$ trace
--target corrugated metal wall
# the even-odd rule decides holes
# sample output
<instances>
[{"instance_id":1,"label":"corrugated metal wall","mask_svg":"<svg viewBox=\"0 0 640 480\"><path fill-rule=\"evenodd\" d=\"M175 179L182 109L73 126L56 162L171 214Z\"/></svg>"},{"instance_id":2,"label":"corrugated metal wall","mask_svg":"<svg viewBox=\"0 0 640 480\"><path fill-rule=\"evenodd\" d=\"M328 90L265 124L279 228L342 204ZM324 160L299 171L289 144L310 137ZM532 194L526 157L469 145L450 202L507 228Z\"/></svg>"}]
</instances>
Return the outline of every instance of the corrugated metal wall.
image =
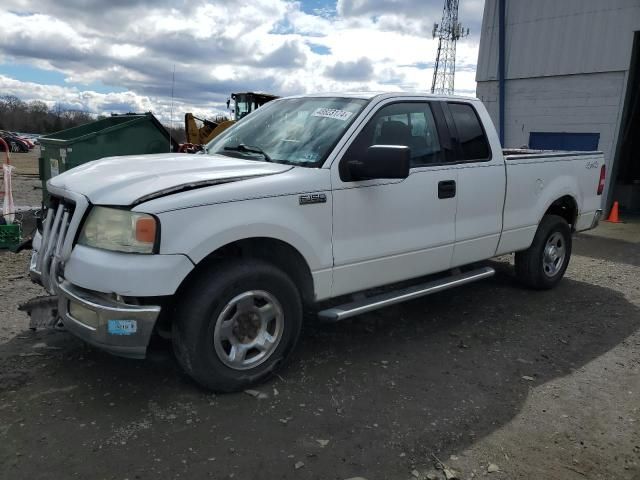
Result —
<instances>
[{"instance_id":1,"label":"corrugated metal wall","mask_svg":"<svg viewBox=\"0 0 640 480\"><path fill-rule=\"evenodd\" d=\"M506 75L508 79L628 70L634 31L640 30L640 0L506 0ZM498 0L486 0L476 76L478 82L497 79L498 45L498 21L497 10Z\"/></svg>"},{"instance_id":2,"label":"corrugated metal wall","mask_svg":"<svg viewBox=\"0 0 640 480\"><path fill-rule=\"evenodd\" d=\"M576 75L548 78L515 79L507 81L507 110L505 130L505 145L512 147L528 146L530 132L579 132L600 134L600 148L608 159L613 155L615 136L625 83L625 72L608 72L585 75ZM477 94L487 108L495 123L498 116L497 102L498 90L498 81L478 83Z\"/></svg>"},{"instance_id":3,"label":"corrugated metal wall","mask_svg":"<svg viewBox=\"0 0 640 480\"><path fill-rule=\"evenodd\" d=\"M615 150L626 91L627 79L633 45L634 32L640 30L640 0L506 0L506 24L505 145L511 147L528 146L530 132L579 132L600 134L599 149L603 151L610 173ZM477 70L477 96L483 101L497 126L499 117L497 72L498 68L498 0L486 0L484 14Z\"/></svg>"}]
</instances>

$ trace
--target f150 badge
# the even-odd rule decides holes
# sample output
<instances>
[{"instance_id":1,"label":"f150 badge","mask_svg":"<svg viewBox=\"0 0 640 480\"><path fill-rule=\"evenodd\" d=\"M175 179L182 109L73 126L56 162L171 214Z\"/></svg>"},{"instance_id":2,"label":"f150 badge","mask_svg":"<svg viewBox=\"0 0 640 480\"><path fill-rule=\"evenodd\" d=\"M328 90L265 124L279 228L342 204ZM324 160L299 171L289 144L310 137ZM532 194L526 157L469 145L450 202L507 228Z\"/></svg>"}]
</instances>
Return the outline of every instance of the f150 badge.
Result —
<instances>
[{"instance_id":1,"label":"f150 badge","mask_svg":"<svg viewBox=\"0 0 640 480\"><path fill-rule=\"evenodd\" d=\"M322 193L316 194L307 194L299 196L299 205L305 205L321 203L326 203L327 199L326 194Z\"/></svg>"}]
</instances>

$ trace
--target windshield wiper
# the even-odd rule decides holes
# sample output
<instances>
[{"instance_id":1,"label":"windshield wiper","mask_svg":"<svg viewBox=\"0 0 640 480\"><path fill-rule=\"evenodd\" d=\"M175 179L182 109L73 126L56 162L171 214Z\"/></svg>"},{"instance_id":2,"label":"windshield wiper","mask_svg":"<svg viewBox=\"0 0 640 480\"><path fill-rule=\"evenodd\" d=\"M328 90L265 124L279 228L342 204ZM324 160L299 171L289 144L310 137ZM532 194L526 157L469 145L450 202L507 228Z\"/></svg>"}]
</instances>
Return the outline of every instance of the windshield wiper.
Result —
<instances>
[{"instance_id":1,"label":"windshield wiper","mask_svg":"<svg viewBox=\"0 0 640 480\"><path fill-rule=\"evenodd\" d=\"M273 161L270 156L259 147L257 146L246 145L242 143L235 146L228 146L224 147L224 151L235 151L261 154L268 163Z\"/></svg>"}]
</instances>

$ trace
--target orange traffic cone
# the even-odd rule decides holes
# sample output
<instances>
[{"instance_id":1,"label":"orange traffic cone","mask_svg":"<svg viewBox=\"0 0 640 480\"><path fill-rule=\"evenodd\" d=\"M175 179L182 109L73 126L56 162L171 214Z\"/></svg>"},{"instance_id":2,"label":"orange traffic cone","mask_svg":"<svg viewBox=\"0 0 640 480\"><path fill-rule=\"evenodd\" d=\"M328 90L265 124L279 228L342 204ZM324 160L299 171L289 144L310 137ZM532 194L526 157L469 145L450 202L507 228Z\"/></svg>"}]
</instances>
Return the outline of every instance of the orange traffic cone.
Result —
<instances>
[{"instance_id":1,"label":"orange traffic cone","mask_svg":"<svg viewBox=\"0 0 640 480\"><path fill-rule=\"evenodd\" d=\"M619 218L619 211L618 213L619 206L618 201L614 201L614 203L609 216L605 221L607 222L614 223L623 223Z\"/></svg>"}]
</instances>

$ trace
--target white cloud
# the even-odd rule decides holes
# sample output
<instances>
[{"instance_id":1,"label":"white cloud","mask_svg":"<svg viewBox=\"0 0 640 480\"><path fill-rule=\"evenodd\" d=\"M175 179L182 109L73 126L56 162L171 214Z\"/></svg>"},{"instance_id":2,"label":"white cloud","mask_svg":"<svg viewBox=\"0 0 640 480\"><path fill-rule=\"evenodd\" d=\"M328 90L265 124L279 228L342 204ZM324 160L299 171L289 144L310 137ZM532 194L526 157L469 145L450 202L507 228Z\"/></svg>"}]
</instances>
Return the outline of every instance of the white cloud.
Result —
<instances>
[{"instance_id":1,"label":"white cloud","mask_svg":"<svg viewBox=\"0 0 640 480\"><path fill-rule=\"evenodd\" d=\"M36 99L51 103L60 102L97 113L117 111L119 107L156 112L165 122L169 116L172 70L176 68L175 101L176 118L181 118L184 111L191 110L203 115L213 115L220 112L232 91L257 90L283 95L318 91L365 90L426 90L430 88L437 42L431 38L432 23L441 19L441 0L338 0L334 14L312 15L304 12L300 3L287 0L262 0L170 2L166 0L113 0L108 3L98 0L5 0L0 10L0 59L5 63L26 64L64 74L66 85L39 85L38 80L22 82L0 75L0 91L14 94L26 100ZM458 43L457 93L474 94L475 84L472 71L476 62L483 0L466 0L461 7L461 21L472 28L472 36ZM116 87L114 93L98 93L90 85L100 84Z\"/></svg>"},{"instance_id":2,"label":"white cloud","mask_svg":"<svg viewBox=\"0 0 640 480\"><path fill-rule=\"evenodd\" d=\"M109 52L112 57L116 58L127 59L139 56L143 54L145 50L144 47L133 45L131 44L123 43L121 44L115 44L111 46Z\"/></svg>"}]
</instances>

